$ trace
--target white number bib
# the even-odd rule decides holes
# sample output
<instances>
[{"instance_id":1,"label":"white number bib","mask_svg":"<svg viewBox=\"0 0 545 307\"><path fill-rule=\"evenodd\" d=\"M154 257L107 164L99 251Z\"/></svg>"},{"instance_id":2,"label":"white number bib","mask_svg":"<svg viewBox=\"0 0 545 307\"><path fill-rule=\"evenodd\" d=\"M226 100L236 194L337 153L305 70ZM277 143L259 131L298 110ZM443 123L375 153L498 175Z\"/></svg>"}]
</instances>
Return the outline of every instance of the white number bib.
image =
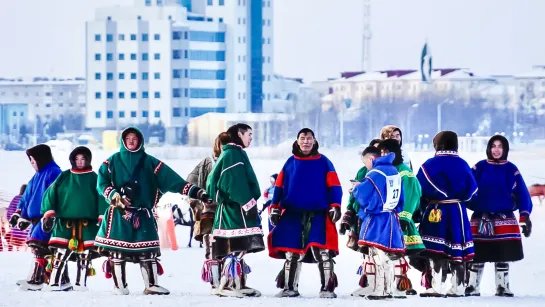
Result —
<instances>
[{"instance_id":1,"label":"white number bib","mask_svg":"<svg viewBox=\"0 0 545 307\"><path fill-rule=\"evenodd\" d=\"M383 202L383 210L390 211L396 208L399 202L400 195L401 191L401 186L402 182L401 177L399 174L388 176L381 171L377 170L372 170L369 172L376 172L380 174L385 177L386 183L386 193L387 191L385 202Z\"/></svg>"}]
</instances>

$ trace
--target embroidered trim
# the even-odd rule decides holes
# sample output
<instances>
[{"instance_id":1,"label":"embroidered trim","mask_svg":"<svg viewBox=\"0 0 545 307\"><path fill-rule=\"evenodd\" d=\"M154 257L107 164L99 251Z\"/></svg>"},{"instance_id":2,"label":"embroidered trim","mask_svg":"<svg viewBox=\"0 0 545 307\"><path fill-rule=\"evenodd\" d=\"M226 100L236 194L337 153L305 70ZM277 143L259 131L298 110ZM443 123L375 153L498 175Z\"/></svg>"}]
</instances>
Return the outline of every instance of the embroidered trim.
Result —
<instances>
[{"instance_id":1,"label":"embroidered trim","mask_svg":"<svg viewBox=\"0 0 545 307\"><path fill-rule=\"evenodd\" d=\"M399 218L403 218L411 220L412 218L412 214L406 211L401 211L403 212L399 213Z\"/></svg>"},{"instance_id":2,"label":"embroidered trim","mask_svg":"<svg viewBox=\"0 0 545 307\"><path fill-rule=\"evenodd\" d=\"M112 186L107 186L104 190L103 195L108 201L109 203L110 199L110 195L114 189Z\"/></svg>"},{"instance_id":3,"label":"embroidered trim","mask_svg":"<svg viewBox=\"0 0 545 307\"><path fill-rule=\"evenodd\" d=\"M446 151L437 151L435 155L436 156L457 156L459 155L457 151L448 151L444 150Z\"/></svg>"},{"instance_id":4,"label":"embroidered trim","mask_svg":"<svg viewBox=\"0 0 545 307\"><path fill-rule=\"evenodd\" d=\"M441 238L434 237L428 236L421 236L422 240L425 241L435 244L438 244L443 245L453 250L464 250L475 247L473 241L470 241L466 242L462 247L462 244L454 244L450 242L447 242L445 239Z\"/></svg>"},{"instance_id":5,"label":"embroidered trim","mask_svg":"<svg viewBox=\"0 0 545 307\"><path fill-rule=\"evenodd\" d=\"M410 178L414 178L416 177L414 173L414 172L406 170L405 170L401 172L399 172L399 174L401 177L405 176Z\"/></svg>"},{"instance_id":6,"label":"embroidered trim","mask_svg":"<svg viewBox=\"0 0 545 307\"><path fill-rule=\"evenodd\" d=\"M189 193L191 189L193 186L194 185L188 182L184 185L184 186L182 190L182 195L189 195Z\"/></svg>"},{"instance_id":7,"label":"embroidered trim","mask_svg":"<svg viewBox=\"0 0 545 307\"><path fill-rule=\"evenodd\" d=\"M93 171L92 169L84 170L78 170L70 169L71 173L77 174L81 174L92 173Z\"/></svg>"},{"instance_id":8,"label":"embroidered trim","mask_svg":"<svg viewBox=\"0 0 545 307\"><path fill-rule=\"evenodd\" d=\"M108 247L114 247L119 249L132 250L138 250L154 248L159 248L160 244L159 245L159 240L148 241L136 242L128 242L120 240L108 239L101 237L97 236L95 240L95 245L102 245Z\"/></svg>"},{"instance_id":9,"label":"embroidered trim","mask_svg":"<svg viewBox=\"0 0 545 307\"><path fill-rule=\"evenodd\" d=\"M216 237L237 237L263 234L262 228L258 227L250 227L252 228L236 229L229 230L219 229L215 229L213 232L213 236Z\"/></svg>"},{"instance_id":10,"label":"embroidered trim","mask_svg":"<svg viewBox=\"0 0 545 307\"><path fill-rule=\"evenodd\" d=\"M249 202L242 206L242 209L247 212L258 204L257 203L253 197Z\"/></svg>"},{"instance_id":11,"label":"embroidered trim","mask_svg":"<svg viewBox=\"0 0 545 307\"><path fill-rule=\"evenodd\" d=\"M161 161L159 161L159 163L154 170L154 174L157 175L163 165L163 162Z\"/></svg>"}]
</instances>

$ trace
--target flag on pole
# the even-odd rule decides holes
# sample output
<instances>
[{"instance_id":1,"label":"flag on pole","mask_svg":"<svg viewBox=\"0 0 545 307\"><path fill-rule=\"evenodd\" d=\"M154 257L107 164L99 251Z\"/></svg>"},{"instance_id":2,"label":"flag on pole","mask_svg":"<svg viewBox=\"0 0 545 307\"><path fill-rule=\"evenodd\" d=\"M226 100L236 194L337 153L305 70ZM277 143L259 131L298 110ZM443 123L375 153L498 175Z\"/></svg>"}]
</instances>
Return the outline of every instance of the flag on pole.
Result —
<instances>
[{"instance_id":1,"label":"flag on pole","mask_svg":"<svg viewBox=\"0 0 545 307\"><path fill-rule=\"evenodd\" d=\"M431 51L429 47L427 42L426 42L423 48L421 55L421 61L420 65L422 78L422 81L427 82L431 81L432 65L432 58Z\"/></svg>"}]
</instances>

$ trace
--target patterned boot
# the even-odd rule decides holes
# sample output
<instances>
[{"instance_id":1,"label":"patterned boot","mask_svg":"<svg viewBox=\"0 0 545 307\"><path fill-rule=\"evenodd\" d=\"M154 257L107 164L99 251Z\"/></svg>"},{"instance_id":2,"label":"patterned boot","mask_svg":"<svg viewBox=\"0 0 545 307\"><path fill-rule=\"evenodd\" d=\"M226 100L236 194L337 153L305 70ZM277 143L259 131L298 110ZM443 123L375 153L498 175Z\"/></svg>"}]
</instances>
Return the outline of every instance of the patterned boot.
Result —
<instances>
[{"instance_id":1,"label":"patterned boot","mask_svg":"<svg viewBox=\"0 0 545 307\"><path fill-rule=\"evenodd\" d=\"M393 280L393 284L391 287L391 294L394 298L399 299L407 299L406 292L410 289L412 289L412 285L410 280L408 279L407 272L409 266L407 262L404 258L400 258L400 259L394 262L394 268L393 272L394 276L392 280Z\"/></svg>"},{"instance_id":2,"label":"patterned boot","mask_svg":"<svg viewBox=\"0 0 545 307\"><path fill-rule=\"evenodd\" d=\"M376 270L375 281L375 287L374 291L365 297L369 300L382 300L392 298L389 292L391 283L391 261L386 252L383 251L377 248L371 247L369 250L371 260L374 262Z\"/></svg>"},{"instance_id":3,"label":"patterned boot","mask_svg":"<svg viewBox=\"0 0 545 307\"><path fill-rule=\"evenodd\" d=\"M319 295L320 298L337 298L337 295L333 292L338 285L337 275L334 272L334 263L332 259L330 259L329 250L316 248L312 247L312 252L314 256L318 263L319 272L320 272L321 287Z\"/></svg>"},{"instance_id":4,"label":"patterned boot","mask_svg":"<svg viewBox=\"0 0 545 307\"><path fill-rule=\"evenodd\" d=\"M86 283L90 268L89 251L86 251L86 252L79 254L78 253L77 268L76 282L74 288L75 291L85 292L89 291L88 290Z\"/></svg>"},{"instance_id":5,"label":"patterned boot","mask_svg":"<svg viewBox=\"0 0 545 307\"><path fill-rule=\"evenodd\" d=\"M482 279L482 275L484 270L484 263L473 263L469 264L469 278L468 285L465 290L465 296L480 296L480 284Z\"/></svg>"},{"instance_id":6,"label":"patterned boot","mask_svg":"<svg viewBox=\"0 0 545 307\"><path fill-rule=\"evenodd\" d=\"M279 297L296 297L300 295L298 291L298 283L302 264L300 261L300 255L288 252L286 254L286 260L283 268L277 278L277 287L284 289L274 296Z\"/></svg>"},{"instance_id":7,"label":"patterned boot","mask_svg":"<svg viewBox=\"0 0 545 307\"><path fill-rule=\"evenodd\" d=\"M448 261L443 259L439 260L430 260L432 278L431 279L431 287L424 292L419 294L422 297L444 297L443 290L443 285L446 281L448 265Z\"/></svg>"},{"instance_id":8,"label":"patterned boot","mask_svg":"<svg viewBox=\"0 0 545 307\"><path fill-rule=\"evenodd\" d=\"M129 295L129 289L127 288L126 277L126 261L119 259L110 260L112 268L111 272L115 286L114 290L115 294L122 295Z\"/></svg>"},{"instance_id":9,"label":"patterned boot","mask_svg":"<svg viewBox=\"0 0 545 307\"><path fill-rule=\"evenodd\" d=\"M496 292L495 296L506 297L513 297L514 295L509 288L509 263L495 263L495 274Z\"/></svg>"},{"instance_id":10,"label":"patterned boot","mask_svg":"<svg viewBox=\"0 0 545 307\"><path fill-rule=\"evenodd\" d=\"M24 291L40 291L45 285L45 269L47 265L47 261L45 258L45 256L36 249L33 250L35 257L33 261L31 271L33 272L28 276L31 277L24 281L20 281L19 288Z\"/></svg>"},{"instance_id":11,"label":"patterned boot","mask_svg":"<svg viewBox=\"0 0 545 307\"><path fill-rule=\"evenodd\" d=\"M223 261L222 275L221 276L218 288L212 294L222 297L236 297L241 298L245 296L242 293L236 289L238 284L240 289L240 278L237 267L240 263L237 257L233 255L229 255L224 258Z\"/></svg>"},{"instance_id":12,"label":"patterned boot","mask_svg":"<svg viewBox=\"0 0 545 307\"><path fill-rule=\"evenodd\" d=\"M144 294L149 295L169 295L170 291L158 285L158 269L159 265L156 259L140 259L140 266L145 286Z\"/></svg>"},{"instance_id":13,"label":"patterned boot","mask_svg":"<svg viewBox=\"0 0 545 307\"><path fill-rule=\"evenodd\" d=\"M73 288L69 280L68 275L67 266L67 262L72 252L66 249L59 248L55 254L53 261L51 276L48 285L43 288L42 291L52 292L55 291L71 291Z\"/></svg>"},{"instance_id":14,"label":"patterned boot","mask_svg":"<svg viewBox=\"0 0 545 307\"><path fill-rule=\"evenodd\" d=\"M374 263L370 261L369 257L367 255L363 255L364 260L362 264L358 270L358 274L361 276L358 289L351 293L351 296L355 296L364 297L374 292L376 284L376 267Z\"/></svg>"},{"instance_id":15,"label":"patterned boot","mask_svg":"<svg viewBox=\"0 0 545 307\"><path fill-rule=\"evenodd\" d=\"M452 262L450 265L452 275L451 280L451 287L445 296L450 297L461 297L465 296L465 291L463 283L465 279L465 264L460 262Z\"/></svg>"}]
</instances>

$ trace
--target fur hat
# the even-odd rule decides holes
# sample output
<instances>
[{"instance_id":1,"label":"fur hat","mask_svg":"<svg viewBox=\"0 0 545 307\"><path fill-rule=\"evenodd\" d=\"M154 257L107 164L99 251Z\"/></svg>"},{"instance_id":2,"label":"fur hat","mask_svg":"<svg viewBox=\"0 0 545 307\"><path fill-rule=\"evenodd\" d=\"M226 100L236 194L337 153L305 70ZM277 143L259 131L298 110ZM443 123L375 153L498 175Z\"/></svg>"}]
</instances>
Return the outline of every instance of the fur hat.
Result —
<instances>
[{"instance_id":1,"label":"fur hat","mask_svg":"<svg viewBox=\"0 0 545 307\"><path fill-rule=\"evenodd\" d=\"M402 135L402 131L397 126L391 125L387 125L382 128L380 133L380 137L382 140L389 139L391 138L392 134L396 131L398 131L400 135L401 139L401 140L399 143L401 148L402 144L403 137Z\"/></svg>"},{"instance_id":2,"label":"fur hat","mask_svg":"<svg viewBox=\"0 0 545 307\"><path fill-rule=\"evenodd\" d=\"M456 133L452 131L442 131L435 135L435 136L433 140L433 144L435 151L458 151L458 138Z\"/></svg>"},{"instance_id":3,"label":"fur hat","mask_svg":"<svg viewBox=\"0 0 545 307\"><path fill-rule=\"evenodd\" d=\"M508 155L509 151L509 143L507 139L504 136L500 135L494 135L496 136L492 136L488 142L486 152L487 158L491 160L507 160ZM503 151L503 153L500 159L495 159L492 157L491 150L492 146L495 141L500 141L502 145Z\"/></svg>"},{"instance_id":4,"label":"fur hat","mask_svg":"<svg viewBox=\"0 0 545 307\"><path fill-rule=\"evenodd\" d=\"M33 157L38 167L38 171L42 170L45 166L54 160L52 154L51 150L49 146L45 144L40 144L26 150L26 155L27 153L28 158Z\"/></svg>"},{"instance_id":5,"label":"fur hat","mask_svg":"<svg viewBox=\"0 0 545 307\"><path fill-rule=\"evenodd\" d=\"M77 169L75 161L78 154L82 154L84 156L86 163L85 167L82 169L91 169L92 154L90 150L87 147L83 146L78 146L80 147L77 147L70 153L69 158L70 164L71 162L72 169Z\"/></svg>"}]
</instances>

